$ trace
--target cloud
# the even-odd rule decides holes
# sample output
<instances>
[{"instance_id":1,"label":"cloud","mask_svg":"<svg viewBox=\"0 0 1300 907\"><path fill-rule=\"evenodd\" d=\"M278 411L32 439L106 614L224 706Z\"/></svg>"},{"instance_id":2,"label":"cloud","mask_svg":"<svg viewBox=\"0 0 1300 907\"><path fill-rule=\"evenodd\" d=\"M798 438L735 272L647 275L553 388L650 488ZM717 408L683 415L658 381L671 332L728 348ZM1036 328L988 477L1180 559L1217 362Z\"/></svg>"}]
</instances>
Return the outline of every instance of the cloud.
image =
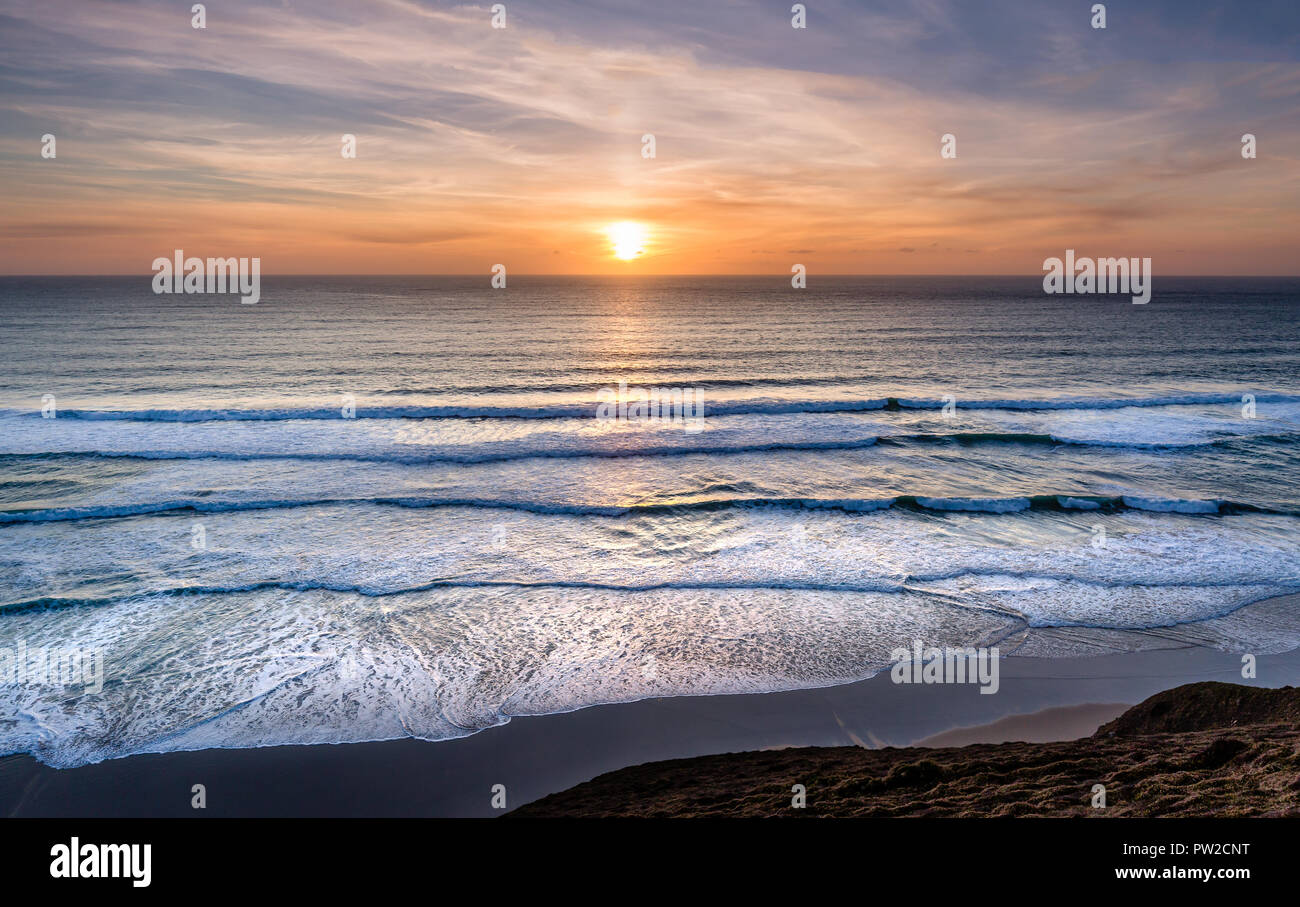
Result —
<instances>
[{"instance_id":1,"label":"cloud","mask_svg":"<svg viewBox=\"0 0 1300 907\"><path fill-rule=\"evenodd\" d=\"M285 270L458 270L509 259L513 271L553 267L553 246L566 248L565 268L617 271L602 230L611 221L634 219L649 224L654 251L635 267L679 272L784 270L781 255L817 253L826 269L854 269L860 249L875 248L880 271L970 269L937 248L986 248L980 265L996 272L1036 269L1047 250L1105 242L1128 255L1177 248L1211 268L1295 269L1274 237L1297 227L1297 119L1300 67L1286 57L1287 12L1271 8L1261 16L1271 27L1226 23L1211 7L1161 4L1142 12L1114 9L1106 32L1093 31L1077 4L929 0L815 4L802 32L771 4L585 4L510 5L507 29L492 29L487 7L439 6L402 0L289 8L233 3L209 8L207 30L191 29L188 8L160 2L89 6L55 1L14 4L0 22L0 172L11 191L0 227L13 240L0 255L0 270L137 270L157 253L151 244L259 245ZM1258 132L1262 158L1243 162L1237 150L1242 131ZM45 162L36 153L43 132L58 134L59 159ZM957 135L958 158L940 159L939 136ZM357 135L357 159L338 154L343 133ZM656 158L640 155L646 133L656 136Z\"/></svg>"}]
</instances>

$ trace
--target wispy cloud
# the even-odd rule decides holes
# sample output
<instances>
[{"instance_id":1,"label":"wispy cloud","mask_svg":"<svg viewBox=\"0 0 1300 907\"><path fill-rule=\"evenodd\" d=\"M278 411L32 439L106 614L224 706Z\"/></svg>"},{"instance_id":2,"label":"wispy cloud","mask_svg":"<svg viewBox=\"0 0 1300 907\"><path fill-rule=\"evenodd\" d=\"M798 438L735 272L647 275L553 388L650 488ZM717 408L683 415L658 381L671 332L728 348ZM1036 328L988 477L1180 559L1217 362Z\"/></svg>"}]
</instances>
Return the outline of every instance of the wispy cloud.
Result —
<instances>
[{"instance_id":1,"label":"wispy cloud","mask_svg":"<svg viewBox=\"0 0 1300 907\"><path fill-rule=\"evenodd\" d=\"M76 3L8 3L0 24L0 165L7 191L0 270L142 272L157 254L175 247L262 256L268 272L483 271L499 260L519 271L788 272L790 248L820 272L1029 272L1063 248L1155 256L1167 272L1294 272L1296 259L1300 77L1295 44L1300 15L1268 6L1251 22L1229 22L1214 8L1145 6L1139 20L1114 3L1106 31L1092 30L1079 3L810 3L808 30L791 30L788 13L770 4L508 3L508 28L492 29L488 7L387 0L364 4L208 4L207 29L191 29L187 3ZM631 266L611 259L603 226L630 218L651 225L651 247ZM1239 138L1246 131L1259 136L1260 159L1241 160ZM40 135L58 135L58 159L40 159ZM940 135L957 136L957 159L939 158ZM358 158L339 156L342 134L357 135ZM657 139L654 160L640 156L646 132Z\"/></svg>"}]
</instances>

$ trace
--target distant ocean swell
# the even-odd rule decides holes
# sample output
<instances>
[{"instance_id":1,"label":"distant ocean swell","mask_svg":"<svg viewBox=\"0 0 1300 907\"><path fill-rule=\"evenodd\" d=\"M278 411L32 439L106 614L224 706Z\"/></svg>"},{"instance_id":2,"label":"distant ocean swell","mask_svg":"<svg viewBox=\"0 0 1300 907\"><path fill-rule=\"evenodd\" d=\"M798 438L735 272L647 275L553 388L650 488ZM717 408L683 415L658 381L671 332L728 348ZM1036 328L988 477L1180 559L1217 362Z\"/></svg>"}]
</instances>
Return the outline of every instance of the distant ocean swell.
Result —
<instances>
[{"instance_id":1,"label":"distant ocean swell","mask_svg":"<svg viewBox=\"0 0 1300 907\"><path fill-rule=\"evenodd\" d=\"M1067 438L1052 435L1015 432L955 432L944 434L914 434L827 441L719 444L698 443L624 448L592 446L562 450L530 449L514 451L472 453L322 452L293 452L193 450L106 450L69 448L51 452L12 452L0 450L0 456L28 457L79 456L114 458L251 461L260 460L352 461L415 465L444 463L464 465L507 462L532 459L559 459L665 457L733 455L776 452L859 450L874 446L917 443L1062 445L1147 450L1171 450L1210 447L1222 447L1242 443L1265 443L1292 444L1300 439L1300 430L1294 433L1261 434L1203 440L1149 442Z\"/></svg>"},{"instance_id":2,"label":"distant ocean swell","mask_svg":"<svg viewBox=\"0 0 1300 907\"><path fill-rule=\"evenodd\" d=\"M1083 397L1048 399L1018 399L956 400L957 409L1025 411L1048 410L1099 410L1139 407L1240 404L1248 394L1258 403L1300 403L1300 395L1276 393L1244 393L1195 393L1146 397ZM97 410L59 409L57 417L93 421L149 421L168 422L342 420L341 407L310 409L193 409ZM701 385L705 394L705 415L780 414L915 410L941 410L949 403L942 399L883 397L852 400L795 399L738 400L713 402L707 396L707 383ZM352 419L474 419L478 418L557 419L590 417L595 411L595 401L551 406L471 405L445 405L357 407ZM0 410L0 416L17 415L40 418L39 411Z\"/></svg>"}]
</instances>

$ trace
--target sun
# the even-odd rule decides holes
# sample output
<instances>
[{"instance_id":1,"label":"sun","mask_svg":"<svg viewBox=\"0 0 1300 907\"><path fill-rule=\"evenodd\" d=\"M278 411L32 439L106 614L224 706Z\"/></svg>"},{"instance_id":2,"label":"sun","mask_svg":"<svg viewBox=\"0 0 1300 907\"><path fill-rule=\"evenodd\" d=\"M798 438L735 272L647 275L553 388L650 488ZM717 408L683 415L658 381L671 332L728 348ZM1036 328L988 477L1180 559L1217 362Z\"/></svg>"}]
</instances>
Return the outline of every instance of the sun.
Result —
<instances>
[{"instance_id":1,"label":"sun","mask_svg":"<svg viewBox=\"0 0 1300 907\"><path fill-rule=\"evenodd\" d=\"M606 231L612 245L615 257L621 260L630 260L642 254L646 240L647 232L644 225L630 221L625 221L610 225Z\"/></svg>"}]
</instances>

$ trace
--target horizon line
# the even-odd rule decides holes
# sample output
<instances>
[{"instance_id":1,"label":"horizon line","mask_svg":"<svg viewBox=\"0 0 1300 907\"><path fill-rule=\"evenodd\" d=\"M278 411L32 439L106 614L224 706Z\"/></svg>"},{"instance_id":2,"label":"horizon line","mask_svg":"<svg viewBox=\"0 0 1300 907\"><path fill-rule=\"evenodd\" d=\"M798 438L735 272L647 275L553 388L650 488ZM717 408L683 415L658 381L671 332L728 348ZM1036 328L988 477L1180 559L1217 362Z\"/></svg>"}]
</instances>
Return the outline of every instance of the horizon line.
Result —
<instances>
[{"instance_id":1,"label":"horizon line","mask_svg":"<svg viewBox=\"0 0 1300 907\"><path fill-rule=\"evenodd\" d=\"M582 278L722 278L731 277L754 278L789 278L791 274L780 272L685 272L642 274L586 272L559 273L545 272L519 272L507 274L509 277ZM260 273L261 277L281 278L288 277L415 277L442 278L492 278L491 271L477 272L310 272ZM1022 278L1041 278L1047 271L1023 273L947 273L925 272L830 272L809 274L810 277L857 278L879 277ZM75 278L136 277L152 279L157 272L76 273L0 273L0 279L13 278ZM1259 278L1263 279L1300 278L1300 272L1284 274L1226 274L1172 273L1164 275L1160 279L1179 278Z\"/></svg>"}]
</instances>

